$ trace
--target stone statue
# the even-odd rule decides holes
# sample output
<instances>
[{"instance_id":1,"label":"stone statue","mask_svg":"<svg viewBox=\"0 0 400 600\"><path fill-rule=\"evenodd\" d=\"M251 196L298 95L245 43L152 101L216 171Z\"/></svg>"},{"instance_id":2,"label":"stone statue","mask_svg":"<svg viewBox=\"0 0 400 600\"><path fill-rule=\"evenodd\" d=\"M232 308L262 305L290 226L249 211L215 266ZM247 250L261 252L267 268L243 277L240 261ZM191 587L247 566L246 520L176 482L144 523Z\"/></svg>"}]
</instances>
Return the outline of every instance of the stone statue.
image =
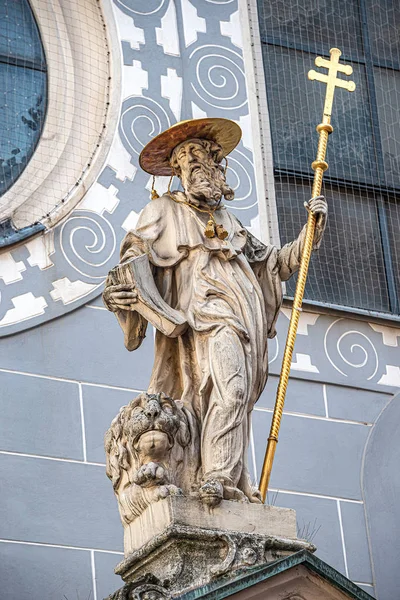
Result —
<instances>
[{"instance_id":1,"label":"stone statue","mask_svg":"<svg viewBox=\"0 0 400 600\"><path fill-rule=\"evenodd\" d=\"M106 472L112 483L119 502L120 513L123 524L127 525L143 512L148 505L170 495L182 495L182 488L189 494L198 468L198 452L194 453L188 446L197 449L196 438L196 425L192 417L179 400L175 401L164 394L152 394L142 393L126 406L122 407L105 436L106 462Z\"/></svg>"},{"instance_id":2,"label":"stone statue","mask_svg":"<svg viewBox=\"0 0 400 600\"><path fill-rule=\"evenodd\" d=\"M147 396L143 395L121 411L107 435L108 473L117 488L124 477L134 486L141 486L144 490L140 496L131 487L124 501L123 519L132 519L139 510L133 504L152 501L145 493L150 481L159 486L158 495L173 493L195 494L208 506L215 506L223 500L260 502L259 491L251 485L247 465L247 456L251 412L265 385L268 373L268 339L276 336L275 326L282 300L282 282L287 280L298 270L305 230L292 242L280 249L266 245L257 240L222 203L222 199L233 200L234 193L227 183L222 162L238 143L241 135L239 126L227 119L198 119L177 124L153 139L143 150L140 159L141 167L153 175L177 175L184 191L169 192L150 202L142 211L135 230L128 233L121 246L121 267L144 255L150 264L149 271L132 269L132 279L114 279L110 273L103 296L106 307L115 313L125 335L125 344L129 351L138 348L144 338L148 319L156 325L155 362ZM174 478L170 470L175 447L170 447L173 436L180 451L196 457L186 479ZM305 204L318 217L313 249L318 248L325 227L327 206L322 196ZM167 453L170 466L157 467L149 465L160 462L159 449L151 455L149 441L154 430L159 430L156 445ZM159 416L143 418L157 405L158 416L167 410L162 403L168 404L168 417L163 425ZM154 292L146 291L146 282L150 277L161 297L159 302ZM130 459L118 452L130 442ZM141 467L134 453L147 455ZM162 307L163 302L174 311L171 317ZM147 436L138 437L142 424ZM159 400L148 400L154 394ZM179 332L174 326L179 320Z\"/></svg>"}]
</instances>

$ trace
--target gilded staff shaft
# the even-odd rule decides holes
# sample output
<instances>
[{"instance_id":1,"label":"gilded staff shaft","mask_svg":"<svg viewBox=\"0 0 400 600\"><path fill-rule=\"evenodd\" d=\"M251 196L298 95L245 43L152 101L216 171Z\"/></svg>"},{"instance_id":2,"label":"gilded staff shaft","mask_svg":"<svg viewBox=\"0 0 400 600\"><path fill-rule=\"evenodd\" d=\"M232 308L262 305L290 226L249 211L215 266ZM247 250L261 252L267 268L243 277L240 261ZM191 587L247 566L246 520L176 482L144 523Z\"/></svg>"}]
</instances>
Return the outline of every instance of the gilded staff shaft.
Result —
<instances>
[{"instance_id":1,"label":"gilded staff shaft","mask_svg":"<svg viewBox=\"0 0 400 600\"><path fill-rule=\"evenodd\" d=\"M259 486L263 501L265 502L271 474L283 411L294 347L299 321L315 233L316 216L309 210L305 237L291 315L281 369L274 411ZM319 137L316 159L311 166L314 171L314 176L312 190L312 197L315 198L321 194L323 175L328 166L325 160L329 133L333 131L330 121L335 87L340 87L354 92L355 86L354 82L350 82L337 78L338 71L349 76L352 72L352 66L339 64L340 50L334 48L330 50L330 61L318 56L315 61L316 66L328 68L328 76L311 70L308 75L309 79L320 81L327 84L322 122L316 127Z\"/></svg>"}]
</instances>

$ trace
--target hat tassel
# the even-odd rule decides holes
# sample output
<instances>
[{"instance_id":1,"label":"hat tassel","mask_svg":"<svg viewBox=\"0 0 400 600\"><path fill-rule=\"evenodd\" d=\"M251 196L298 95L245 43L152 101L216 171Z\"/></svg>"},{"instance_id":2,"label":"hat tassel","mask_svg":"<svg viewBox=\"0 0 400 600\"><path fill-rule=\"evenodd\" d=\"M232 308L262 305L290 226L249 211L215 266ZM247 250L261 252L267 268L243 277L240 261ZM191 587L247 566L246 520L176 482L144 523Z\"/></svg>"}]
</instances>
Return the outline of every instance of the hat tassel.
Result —
<instances>
[{"instance_id":1,"label":"hat tassel","mask_svg":"<svg viewBox=\"0 0 400 600\"><path fill-rule=\"evenodd\" d=\"M159 198L160 197L155 188L155 176L153 175L152 181L151 196L151 200L154 200Z\"/></svg>"}]
</instances>

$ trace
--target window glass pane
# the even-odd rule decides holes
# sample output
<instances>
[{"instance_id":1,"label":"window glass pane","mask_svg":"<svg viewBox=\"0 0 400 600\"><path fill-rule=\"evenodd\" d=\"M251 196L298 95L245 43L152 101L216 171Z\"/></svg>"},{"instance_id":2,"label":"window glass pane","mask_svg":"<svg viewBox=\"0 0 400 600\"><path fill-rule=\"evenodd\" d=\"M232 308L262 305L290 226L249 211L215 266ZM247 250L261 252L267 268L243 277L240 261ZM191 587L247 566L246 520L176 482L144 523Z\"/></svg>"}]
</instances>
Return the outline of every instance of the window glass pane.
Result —
<instances>
[{"instance_id":1,"label":"window glass pane","mask_svg":"<svg viewBox=\"0 0 400 600\"><path fill-rule=\"evenodd\" d=\"M309 1L305 2L301 0L258 0L259 16L261 39L270 41L274 40L274 43L290 43L313 46L328 50L332 47L337 47L350 54L362 53L361 24L357 0L329 0Z\"/></svg>"},{"instance_id":2,"label":"window glass pane","mask_svg":"<svg viewBox=\"0 0 400 600\"><path fill-rule=\"evenodd\" d=\"M328 224L320 250L312 255L308 281L307 281L305 298L313 300L379 311L390 311L376 205L374 199L363 194L341 191L335 187L326 185L324 190L329 206L329 215ZM306 212L302 203L310 198L310 185L281 181L276 183L276 191L281 239L282 244L295 239L306 220ZM295 277L287 283L287 295L293 296L295 288Z\"/></svg>"},{"instance_id":3,"label":"window glass pane","mask_svg":"<svg viewBox=\"0 0 400 600\"><path fill-rule=\"evenodd\" d=\"M7 65L0 63L0 194L4 193L15 181L23 170L30 158L39 139L43 123L46 103L46 74L40 71Z\"/></svg>"},{"instance_id":4,"label":"window glass pane","mask_svg":"<svg viewBox=\"0 0 400 600\"><path fill-rule=\"evenodd\" d=\"M22 59L44 64L44 54L37 26L32 13L31 9L27 0L0 0L0 61L11 62L7 57Z\"/></svg>"},{"instance_id":5,"label":"window glass pane","mask_svg":"<svg viewBox=\"0 0 400 600\"><path fill-rule=\"evenodd\" d=\"M374 68L374 74L381 138L386 180L387 184L396 187L400 187L400 72L392 70L378 68Z\"/></svg>"},{"instance_id":6,"label":"window glass pane","mask_svg":"<svg viewBox=\"0 0 400 600\"><path fill-rule=\"evenodd\" d=\"M386 210L391 252L392 256L392 264L395 283L397 293L397 297L400 302L400 198L388 200L386 204Z\"/></svg>"},{"instance_id":7,"label":"window glass pane","mask_svg":"<svg viewBox=\"0 0 400 600\"><path fill-rule=\"evenodd\" d=\"M399 0L366 0L369 33L373 55L375 60L380 61L390 61L400 65L400 5Z\"/></svg>"},{"instance_id":8,"label":"window glass pane","mask_svg":"<svg viewBox=\"0 0 400 600\"><path fill-rule=\"evenodd\" d=\"M274 166L281 169L311 173L310 165L315 158L318 138L315 128L321 119L326 89L326 85L316 81L312 82L307 79L307 73L314 65L314 55L269 45L263 44L263 56L274 153ZM358 87L355 94L342 89L336 89L333 111L332 124L335 130L329 139L327 159L329 166L328 176L371 183L376 177L374 152L364 71L364 67L356 64L352 78Z\"/></svg>"}]
</instances>

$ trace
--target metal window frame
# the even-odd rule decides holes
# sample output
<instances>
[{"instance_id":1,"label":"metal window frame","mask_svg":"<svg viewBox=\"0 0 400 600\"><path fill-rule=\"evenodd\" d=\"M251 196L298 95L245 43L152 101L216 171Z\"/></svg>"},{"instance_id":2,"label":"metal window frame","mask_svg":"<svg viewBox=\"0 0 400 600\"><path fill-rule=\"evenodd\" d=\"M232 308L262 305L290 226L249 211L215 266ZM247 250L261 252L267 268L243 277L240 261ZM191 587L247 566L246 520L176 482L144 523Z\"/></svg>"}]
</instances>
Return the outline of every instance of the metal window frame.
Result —
<instances>
[{"instance_id":1,"label":"metal window frame","mask_svg":"<svg viewBox=\"0 0 400 600\"><path fill-rule=\"evenodd\" d=\"M326 182L346 187L350 184L354 188L374 193L378 216L378 221L385 271L385 275L389 301L389 313L378 313L373 311L375 315L380 314L384 318L390 316L396 320L400 320L400 290L397 291L395 273L388 226L387 201L390 197L399 199L400 187L388 186L384 178L384 162L381 138L381 133L374 78L374 67L394 70L400 72L400 64L390 61L374 59L371 47L368 25L368 14L365 0L358 0L358 5L361 21L361 33L364 50L363 57L355 51L343 55L343 60L354 63L362 64L365 68L366 84L366 89L369 100L369 109L373 140L378 174L382 174L376 185L358 182L351 182L342 179L326 176ZM304 44L287 41L264 35L260 33L260 44L271 45L294 50L298 50L314 54L321 54L321 49L315 44ZM305 180L312 180L312 175L307 172L300 172L283 169L274 168L274 174L287 176ZM351 312L370 313L368 309L343 305L343 309L351 308ZM330 307L330 302L325 304Z\"/></svg>"}]
</instances>

